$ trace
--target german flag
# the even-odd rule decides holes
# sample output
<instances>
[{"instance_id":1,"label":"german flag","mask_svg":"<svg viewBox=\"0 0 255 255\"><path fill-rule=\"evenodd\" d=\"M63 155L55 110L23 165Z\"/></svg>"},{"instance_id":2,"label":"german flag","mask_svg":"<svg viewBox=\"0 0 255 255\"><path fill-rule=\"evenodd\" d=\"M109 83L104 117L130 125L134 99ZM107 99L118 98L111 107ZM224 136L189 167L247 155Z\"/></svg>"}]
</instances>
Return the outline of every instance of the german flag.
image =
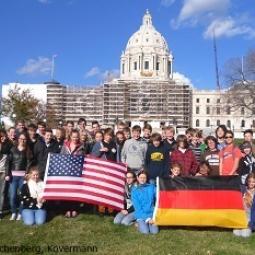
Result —
<instances>
[{"instance_id":1,"label":"german flag","mask_svg":"<svg viewBox=\"0 0 255 255\"><path fill-rule=\"evenodd\" d=\"M196 226L200 227L209 226L229 228L247 228L248 223L245 211L243 207L242 195L240 189L240 181L238 177L234 176L226 176L202 177L178 177L166 179L158 178L157 181L157 200L154 212L154 220L157 225L166 226Z\"/></svg>"}]
</instances>

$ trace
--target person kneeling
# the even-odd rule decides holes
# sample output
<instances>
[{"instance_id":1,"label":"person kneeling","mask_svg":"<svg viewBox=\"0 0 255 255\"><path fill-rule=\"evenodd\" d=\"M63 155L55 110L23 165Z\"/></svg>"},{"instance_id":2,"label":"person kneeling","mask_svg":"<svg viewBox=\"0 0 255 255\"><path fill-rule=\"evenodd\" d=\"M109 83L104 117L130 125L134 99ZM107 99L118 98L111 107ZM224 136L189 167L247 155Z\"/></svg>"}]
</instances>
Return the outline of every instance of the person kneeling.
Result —
<instances>
[{"instance_id":1,"label":"person kneeling","mask_svg":"<svg viewBox=\"0 0 255 255\"><path fill-rule=\"evenodd\" d=\"M125 194L125 202L124 207L125 209L120 212L115 216L114 220L114 224L122 224L126 226L127 226L131 225L134 221L135 220L134 213L134 208L132 204L131 197L131 191L135 184L136 177L135 173L128 171L126 174Z\"/></svg>"},{"instance_id":2,"label":"person kneeling","mask_svg":"<svg viewBox=\"0 0 255 255\"><path fill-rule=\"evenodd\" d=\"M43 185L44 183L40 180L39 179L39 173L38 169L33 167L34 168L31 168L27 176L27 182L23 184L20 193L21 204L23 209L22 212L22 219L25 225L34 225L32 224L40 225L45 223L46 219L46 211L44 208L44 204L45 200L42 197L43 189Z\"/></svg>"},{"instance_id":3,"label":"person kneeling","mask_svg":"<svg viewBox=\"0 0 255 255\"><path fill-rule=\"evenodd\" d=\"M159 231L158 226L154 224L154 223L152 219L155 201L156 194L155 190L155 186L156 185L147 183L147 176L146 172L140 172L137 177L138 183L137 187L134 187L131 192L131 198L135 211L135 217L138 225L138 229L140 233L147 234L151 233L156 235Z\"/></svg>"}]
</instances>

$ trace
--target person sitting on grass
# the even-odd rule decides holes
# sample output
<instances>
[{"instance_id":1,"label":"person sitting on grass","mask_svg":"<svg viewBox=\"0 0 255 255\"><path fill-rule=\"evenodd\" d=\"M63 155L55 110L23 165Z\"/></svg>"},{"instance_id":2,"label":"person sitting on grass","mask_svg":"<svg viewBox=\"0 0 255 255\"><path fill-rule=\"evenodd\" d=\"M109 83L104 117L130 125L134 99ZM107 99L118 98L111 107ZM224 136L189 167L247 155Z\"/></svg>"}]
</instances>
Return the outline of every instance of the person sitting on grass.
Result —
<instances>
[{"instance_id":1,"label":"person sitting on grass","mask_svg":"<svg viewBox=\"0 0 255 255\"><path fill-rule=\"evenodd\" d=\"M135 184L136 179L136 175L132 172L127 172L126 175L125 195L125 202L124 209L115 216L114 220L114 224L122 224L126 226L130 225L134 222L135 218L134 213L134 208L132 204L131 197L131 190Z\"/></svg>"},{"instance_id":2,"label":"person sitting on grass","mask_svg":"<svg viewBox=\"0 0 255 255\"><path fill-rule=\"evenodd\" d=\"M22 219L25 225L41 225L45 223L46 221L46 210L44 209L44 205L45 201L42 196L44 187L44 183L39 178L39 170L35 167L31 167L26 177L26 183L24 183L21 189L20 193L20 197L22 208L23 208L22 213Z\"/></svg>"},{"instance_id":3,"label":"person sitting on grass","mask_svg":"<svg viewBox=\"0 0 255 255\"><path fill-rule=\"evenodd\" d=\"M182 167L179 163L173 163L170 171L170 177L173 178L181 175Z\"/></svg>"},{"instance_id":4,"label":"person sitting on grass","mask_svg":"<svg viewBox=\"0 0 255 255\"><path fill-rule=\"evenodd\" d=\"M147 183L147 176L146 172L143 171L137 174L138 185L132 189L131 194L131 200L133 204L135 211L135 218L137 222L139 232L145 234L157 234L159 231L158 226L154 224L154 223L152 219L154 208L156 193L155 189L155 185Z\"/></svg>"},{"instance_id":5,"label":"person sitting on grass","mask_svg":"<svg viewBox=\"0 0 255 255\"><path fill-rule=\"evenodd\" d=\"M251 235L253 229L254 231L255 229L255 183L255 173L249 173L246 180L246 189L243 196L244 210L245 208L247 218L248 220L248 228L244 229L237 229L233 230L233 234L237 236L248 237Z\"/></svg>"}]
</instances>

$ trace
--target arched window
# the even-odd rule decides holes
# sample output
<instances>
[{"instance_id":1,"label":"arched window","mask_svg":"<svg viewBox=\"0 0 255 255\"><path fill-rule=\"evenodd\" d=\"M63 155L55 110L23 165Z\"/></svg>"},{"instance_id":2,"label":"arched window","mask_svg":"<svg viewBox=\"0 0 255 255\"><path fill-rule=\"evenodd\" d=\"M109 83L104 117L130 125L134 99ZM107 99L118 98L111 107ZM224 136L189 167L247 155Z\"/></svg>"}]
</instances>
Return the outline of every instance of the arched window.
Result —
<instances>
[{"instance_id":1,"label":"arched window","mask_svg":"<svg viewBox=\"0 0 255 255\"><path fill-rule=\"evenodd\" d=\"M210 107L207 107L206 110L206 114L210 114Z\"/></svg>"},{"instance_id":2,"label":"arched window","mask_svg":"<svg viewBox=\"0 0 255 255\"><path fill-rule=\"evenodd\" d=\"M210 127L210 120L208 118L206 121L206 127Z\"/></svg>"},{"instance_id":3,"label":"arched window","mask_svg":"<svg viewBox=\"0 0 255 255\"><path fill-rule=\"evenodd\" d=\"M241 127L245 127L245 120L242 120L241 123Z\"/></svg>"},{"instance_id":4,"label":"arched window","mask_svg":"<svg viewBox=\"0 0 255 255\"><path fill-rule=\"evenodd\" d=\"M229 120L227 120L227 127L230 128L231 128L231 121Z\"/></svg>"},{"instance_id":5,"label":"arched window","mask_svg":"<svg viewBox=\"0 0 255 255\"><path fill-rule=\"evenodd\" d=\"M219 126L220 124L220 120L217 120L217 121L216 125Z\"/></svg>"},{"instance_id":6,"label":"arched window","mask_svg":"<svg viewBox=\"0 0 255 255\"><path fill-rule=\"evenodd\" d=\"M196 127L199 127L200 123L198 118L196 121Z\"/></svg>"}]
</instances>

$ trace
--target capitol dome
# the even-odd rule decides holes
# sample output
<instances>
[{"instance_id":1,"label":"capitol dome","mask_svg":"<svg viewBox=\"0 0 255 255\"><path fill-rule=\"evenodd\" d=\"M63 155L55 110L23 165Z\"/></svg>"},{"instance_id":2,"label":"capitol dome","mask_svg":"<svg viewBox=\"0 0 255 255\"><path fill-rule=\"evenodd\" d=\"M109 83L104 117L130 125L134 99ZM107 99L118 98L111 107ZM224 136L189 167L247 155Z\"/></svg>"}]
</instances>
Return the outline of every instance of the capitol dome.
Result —
<instances>
[{"instance_id":1,"label":"capitol dome","mask_svg":"<svg viewBox=\"0 0 255 255\"><path fill-rule=\"evenodd\" d=\"M152 18L148 10L147 10L143 18L142 24L137 32L132 35L128 41L125 51L121 54L121 79L134 79L151 78L164 80L168 79L172 77L172 66L173 56L169 51L167 43L165 39L155 28L152 23Z\"/></svg>"}]
</instances>

